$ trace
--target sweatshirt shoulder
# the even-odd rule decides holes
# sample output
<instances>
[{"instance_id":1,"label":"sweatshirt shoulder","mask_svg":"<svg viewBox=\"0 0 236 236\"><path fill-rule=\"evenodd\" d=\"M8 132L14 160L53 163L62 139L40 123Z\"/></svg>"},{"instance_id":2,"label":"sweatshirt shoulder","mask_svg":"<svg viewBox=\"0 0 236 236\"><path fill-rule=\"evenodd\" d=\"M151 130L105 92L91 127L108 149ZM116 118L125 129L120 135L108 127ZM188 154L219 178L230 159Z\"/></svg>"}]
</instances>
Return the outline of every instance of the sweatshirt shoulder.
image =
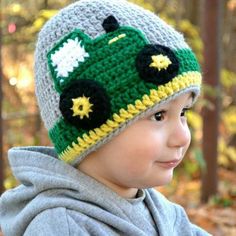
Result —
<instances>
[{"instance_id":1,"label":"sweatshirt shoulder","mask_svg":"<svg viewBox=\"0 0 236 236\"><path fill-rule=\"evenodd\" d=\"M187 217L187 215L183 207L180 205L170 201L162 194L156 190L154 189L149 189L148 191L150 195L151 198L158 209L162 209L162 210L171 214L171 213L178 217L181 215L185 217Z\"/></svg>"},{"instance_id":2,"label":"sweatshirt shoulder","mask_svg":"<svg viewBox=\"0 0 236 236\"><path fill-rule=\"evenodd\" d=\"M43 235L52 236L56 236L54 235L60 236L85 235L89 235L87 231L85 226L86 224L86 219L83 219L83 216L78 217L80 221L75 221L71 215L72 210L69 210L63 207L56 207L58 208L53 208L45 210L40 213L36 216L34 218L28 226L24 234L24 236L30 236L34 235L37 236L45 236ZM77 215L79 214L77 211Z\"/></svg>"},{"instance_id":3,"label":"sweatshirt shoulder","mask_svg":"<svg viewBox=\"0 0 236 236\"><path fill-rule=\"evenodd\" d=\"M182 207L170 201L162 194L158 191L154 189L148 189L148 194L154 203L157 208L159 209L163 209L166 213L167 210L169 213L176 214L176 210L181 210Z\"/></svg>"},{"instance_id":4,"label":"sweatshirt shoulder","mask_svg":"<svg viewBox=\"0 0 236 236\"><path fill-rule=\"evenodd\" d=\"M181 205L174 203L170 201L163 195L159 192L153 189L149 189L148 192L158 212L159 218L163 224L164 225L168 224L168 227L173 229L173 231L171 235L192 236L210 236L210 234L204 230L197 226L191 223L187 215L185 210Z\"/></svg>"}]
</instances>

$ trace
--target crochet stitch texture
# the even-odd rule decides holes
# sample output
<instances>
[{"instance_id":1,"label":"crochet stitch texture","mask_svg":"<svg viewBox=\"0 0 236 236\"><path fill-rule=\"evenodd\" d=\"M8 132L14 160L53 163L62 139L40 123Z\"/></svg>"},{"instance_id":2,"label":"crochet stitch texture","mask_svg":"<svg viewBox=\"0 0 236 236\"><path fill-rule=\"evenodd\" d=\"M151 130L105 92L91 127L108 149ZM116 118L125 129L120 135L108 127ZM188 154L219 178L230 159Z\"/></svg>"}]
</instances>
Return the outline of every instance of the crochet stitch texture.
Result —
<instances>
[{"instance_id":1,"label":"crochet stitch texture","mask_svg":"<svg viewBox=\"0 0 236 236\"><path fill-rule=\"evenodd\" d=\"M200 68L194 54L184 40L183 36L152 13L124 0L81 0L61 10L57 15L47 22L39 34L35 56L36 94L43 120L60 159L72 165L76 165L91 152L97 149L134 122L155 110L162 104L173 99L179 95L190 91L194 93L196 99L200 92L201 78Z\"/></svg>"}]
</instances>

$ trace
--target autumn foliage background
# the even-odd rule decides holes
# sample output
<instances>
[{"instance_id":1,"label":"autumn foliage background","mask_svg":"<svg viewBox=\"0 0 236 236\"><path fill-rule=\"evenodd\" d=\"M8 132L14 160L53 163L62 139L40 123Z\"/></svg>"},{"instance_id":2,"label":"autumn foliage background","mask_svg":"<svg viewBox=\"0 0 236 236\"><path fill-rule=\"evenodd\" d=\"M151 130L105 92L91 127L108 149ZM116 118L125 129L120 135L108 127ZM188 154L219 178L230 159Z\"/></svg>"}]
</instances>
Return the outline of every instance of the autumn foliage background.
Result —
<instances>
[{"instance_id":1,"label":"autumn foliage background","mask_svg":"<svg viewBox=\"0 0 236 236\"><path fill-rule=\"evenodd\" d=\"M214 196L205 204L200 203L201 185L201 174L205 169L205 163L202 153L202 119L201 112L204 106L214 110L213 105L202 96L192 111L187 115L192 133L192 143L183 163L175 170L175 177L171 184L157 189L170 199L183 205L186 209L192 221L200 225L215 235L236 235L236 117L236 69L235 65L236 57L236 0L224 0L222 4L222 18L220 22L221 36L221 88L220 92L204 84L203 94L207 94L220 96L221 106L219 129L218 164L218 194ZM33 55L37 34L44 23L60 9L73 1L65 0L1 0L1 7L2 20L1 24L2 36L2 66L3 76L2 80L3 94L2 108L3 124L3 150L5 162L4 167L4 188L9 189L15 187L18 183L12 175L7 160L7 150L13 146L51 145L44 127L41 121L34 94ZM203 44L201 34L201 0L196 0L132 0L136 3L155 12L184 34L201 63L204 63L203 52Z\"/></svg>"}]
</instances>

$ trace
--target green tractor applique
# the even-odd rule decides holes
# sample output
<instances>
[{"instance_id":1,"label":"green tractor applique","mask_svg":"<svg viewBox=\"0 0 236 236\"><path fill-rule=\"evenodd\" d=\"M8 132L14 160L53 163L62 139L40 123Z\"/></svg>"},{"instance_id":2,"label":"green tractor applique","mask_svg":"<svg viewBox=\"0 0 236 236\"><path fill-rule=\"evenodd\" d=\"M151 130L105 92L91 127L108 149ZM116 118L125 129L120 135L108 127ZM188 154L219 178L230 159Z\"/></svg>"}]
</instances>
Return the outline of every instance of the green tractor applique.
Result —
<instances>
[{"instance_id":1,"label":"green tractor applique","mask_svg":"<svg viewBox=\"0 0 236 236\"><path fill-rule=\"evenodd\" d=\"M77 29L70 33L59 42L54 47L48 54L48 63L55 87L56 91L60 94L60 102L59 106L62 114L65 121L79 129L88 130L98 127L111 117L122 108L125 108L134 101L142 96L152 88L156 88L169 82L179 73L179 62L174 52L166 46L150 44L144 35L141 31L132 27L124 26L120 26L114 16L109 16L104 21L102 25L106 33L94 39Z\"/></svg>"}]
</instances>

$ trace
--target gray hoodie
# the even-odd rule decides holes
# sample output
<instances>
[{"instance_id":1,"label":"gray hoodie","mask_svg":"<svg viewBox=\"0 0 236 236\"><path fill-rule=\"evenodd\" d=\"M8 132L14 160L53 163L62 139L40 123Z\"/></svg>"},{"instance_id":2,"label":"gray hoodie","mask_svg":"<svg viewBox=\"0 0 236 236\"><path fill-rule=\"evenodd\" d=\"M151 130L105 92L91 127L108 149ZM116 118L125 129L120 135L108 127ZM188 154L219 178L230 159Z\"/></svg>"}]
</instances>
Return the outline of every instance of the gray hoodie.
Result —
<instances>
[{"instance_id":1,"label":"gray hoodie","mask_svg":"<svg viewBox=\"0 0 236 236\"><path fill-rule=\"evenodd\" d=\"M87 235L106 236L119 235L142 236L148 235L173 236L210 235L200 228L190 223L188 218L182 207L176 204L169 202L165 197L155 190L151 189L139 190L139 194L136 199L125 199L121 197L102 184L72 167L55 158L56 154L53 148L43 147L24 147L20 148L14 148L9 150L9 161L15 177L21 182L21 185L4 193L0 199L0 223L4 236L64 236Z\"/></svg>"}]
</instances>

